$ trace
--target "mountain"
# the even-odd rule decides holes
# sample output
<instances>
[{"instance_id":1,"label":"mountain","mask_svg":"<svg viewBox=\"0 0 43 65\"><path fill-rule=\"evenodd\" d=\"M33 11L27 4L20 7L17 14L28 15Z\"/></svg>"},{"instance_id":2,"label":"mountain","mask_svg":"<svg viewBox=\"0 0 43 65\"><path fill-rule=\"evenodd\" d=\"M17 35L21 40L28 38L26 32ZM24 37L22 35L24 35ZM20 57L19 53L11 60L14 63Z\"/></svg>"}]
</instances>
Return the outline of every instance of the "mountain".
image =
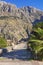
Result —
<instances>
[{"instance_id":1,"label":"mountain","mask_svg":"<svg viewBox=\"0 0 43 65\"><path fill-rule=\"evenodd\" d=\"M7 41L9 46L10 45L15 44L13 45L20 43L26 43L28 41L29 37L29 35L32 30L33 23L40 22L38 21L43 21L43 12L38 9L34 8L30 6L25 7L21 8L17 8L16 5L15 5L1 1L0 4L0 36L3 36Z\"/></svg>"}]
</instances>

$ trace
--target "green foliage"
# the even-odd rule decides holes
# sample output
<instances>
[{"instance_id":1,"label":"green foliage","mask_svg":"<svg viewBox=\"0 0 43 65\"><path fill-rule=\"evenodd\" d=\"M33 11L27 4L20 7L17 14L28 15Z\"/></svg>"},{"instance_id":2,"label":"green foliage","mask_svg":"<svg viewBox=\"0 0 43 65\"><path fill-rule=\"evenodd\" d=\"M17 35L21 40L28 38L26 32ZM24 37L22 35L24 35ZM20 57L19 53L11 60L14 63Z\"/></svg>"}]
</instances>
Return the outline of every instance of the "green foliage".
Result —
<instances>
[{"instance_id":1,"label":"green foliage","mask_svg":"<svg viewBox=\"0 0 43 65\"><path fill-rule=\"evenodd\" d=\"M31 33L30 38L28 43L32 49L33 52L34 50L34 54L38 55L40 55L36 57L39 58L40 57L42 61L43 57L42 59L43 55L43 22L40 22L36 24L33 26L33 31ZM41 52L41 50L42 50L42 51Z\"/></svg>"},{"instance_id":2,"label":"green foliage","mask_svg":"<svg viewBox=\"0 0 43 65\"><path fill-rule=\"evenodd\" d=\"M2 37L0 37L0 48L3 48L7 46L7 41Z\"/></svg>"}]
</instances>

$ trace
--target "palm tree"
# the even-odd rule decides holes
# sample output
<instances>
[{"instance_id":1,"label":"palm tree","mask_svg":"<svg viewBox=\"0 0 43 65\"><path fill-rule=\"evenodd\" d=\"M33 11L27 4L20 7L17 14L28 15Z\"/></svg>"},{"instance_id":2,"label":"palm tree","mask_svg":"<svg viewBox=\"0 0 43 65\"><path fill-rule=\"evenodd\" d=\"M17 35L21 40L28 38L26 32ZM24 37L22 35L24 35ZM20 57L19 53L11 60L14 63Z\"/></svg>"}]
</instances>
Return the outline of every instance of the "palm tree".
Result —
<instances>
[{"instance_id":1,"label":"palm tree","mask_svg":"<svg viewBox=\"0 0 43 65\"><path fill-rule=\"evenodd\" d=\"M40 57L42 56L43 56L43 22L38 22L40 23L36 23L33 27L33 29L30 35L30 38L28 44L31 48L33 52L34 50L35 58L35 59L39 59L37 58L39 57L42 59L43 59L43 58ZM38 55L39 55L39 56L38 56Z\"/></svg>"}]
</instances>

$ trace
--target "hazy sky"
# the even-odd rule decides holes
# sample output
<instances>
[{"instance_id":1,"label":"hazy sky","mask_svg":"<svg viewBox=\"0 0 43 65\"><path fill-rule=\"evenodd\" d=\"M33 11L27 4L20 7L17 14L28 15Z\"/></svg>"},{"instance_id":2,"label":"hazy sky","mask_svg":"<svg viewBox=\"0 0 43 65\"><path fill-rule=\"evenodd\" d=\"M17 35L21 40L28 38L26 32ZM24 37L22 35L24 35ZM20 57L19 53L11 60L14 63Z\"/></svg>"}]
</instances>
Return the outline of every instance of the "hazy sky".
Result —
<instances>
[{"instance_id":1,"label":"hazy sky","mask_svg":"<svg viewBox=\"0 0 43 65\"><path fill-rule=\"evenodd\" d=\"M41 10L43 10L43 0L1 0L4 1L15 4L17 7L29 6L32 6L37 8Z\"/></svg>"}]
</instances>

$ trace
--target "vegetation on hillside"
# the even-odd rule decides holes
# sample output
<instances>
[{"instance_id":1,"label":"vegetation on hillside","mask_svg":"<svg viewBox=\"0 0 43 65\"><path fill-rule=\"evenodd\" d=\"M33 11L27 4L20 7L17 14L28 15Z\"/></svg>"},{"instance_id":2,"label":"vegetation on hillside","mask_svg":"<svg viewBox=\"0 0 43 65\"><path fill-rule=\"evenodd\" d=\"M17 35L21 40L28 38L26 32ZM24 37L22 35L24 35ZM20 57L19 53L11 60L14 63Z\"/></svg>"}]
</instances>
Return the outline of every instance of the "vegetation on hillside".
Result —
<instances>
[{"instance_id":1,"label":"vegetation on hillside","mask_svg":"<svg viewBox=\"0 0 43 65\"><path fill-rule=\"evenodd\" d=\"M2 37L0 37L0 48L5 48L7 46L7 42L6 39L5 39Z\"/></svg>"},{"instance_id":2,"label":"vegetation on hillside","mask_svg":"<svg viewBox=\"0 0 43 65\"><path fill-rule=\"evenodd\" d=\"M33 27L33 29L30 35L30 38L28 44L31 48L32 50L34 59L36 59L43 60L43 22L38 22L40 23L36 23Z\"/></svg>"}]
</instances>

